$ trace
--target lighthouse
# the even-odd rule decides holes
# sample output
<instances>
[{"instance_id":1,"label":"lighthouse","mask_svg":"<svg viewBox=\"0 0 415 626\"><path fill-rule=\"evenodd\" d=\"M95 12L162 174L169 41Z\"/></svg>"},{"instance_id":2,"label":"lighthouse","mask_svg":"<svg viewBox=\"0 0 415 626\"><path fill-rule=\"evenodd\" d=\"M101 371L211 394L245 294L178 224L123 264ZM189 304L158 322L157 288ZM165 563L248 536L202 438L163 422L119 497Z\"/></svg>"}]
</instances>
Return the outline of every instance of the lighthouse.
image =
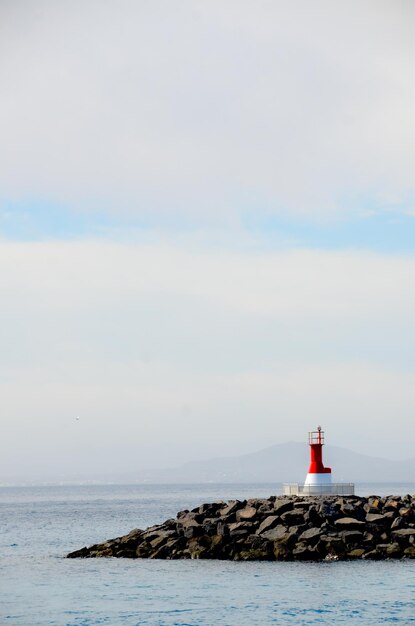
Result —
<instances>
[{"instance_id":1,"label":"lighthouse","mask_svg":"<svg viewBox=\"0 0 415 626\"><path fill-rule=\"evenodd\" d=\"M310 451L310 463L304 484L284 484L283 489L284 495L295 495L299 496L316 495L343 495L345 496L354 495L354 483L332 483L332 471L330 467L325 467L323 461L324 432L319 425L316 431L312 431L308 433L308 440Z\"/></svg>"},{"instance_id":2,"label":"lighthouse","mask_svg":"<svg viewBox=\"0 0 415 626\"><path fill-rule=\"evenodd\" d=\"M305 481L304 486L331 486L331 468L324 466L322 458L322 451L324 443L324 433L321 428L321 426L318 426L317 431L313 431L309 432L308 437L311 457L310 464Z\"/></svg>"}]
</instances>

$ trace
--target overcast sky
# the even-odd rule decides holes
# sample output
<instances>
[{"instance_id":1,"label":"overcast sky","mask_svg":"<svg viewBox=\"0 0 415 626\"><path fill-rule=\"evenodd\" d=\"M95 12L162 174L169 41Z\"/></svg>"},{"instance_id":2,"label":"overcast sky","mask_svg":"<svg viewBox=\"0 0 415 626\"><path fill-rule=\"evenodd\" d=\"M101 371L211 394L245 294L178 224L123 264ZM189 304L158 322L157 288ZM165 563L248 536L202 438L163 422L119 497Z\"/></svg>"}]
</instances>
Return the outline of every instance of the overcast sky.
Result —
<instances>
[{"instance_id":1,"label":"overcast sky","mask_svg":"<svg viewBox=\"0 0 415 626\"><path fill-rule=\"evenodd\" d=\"M415 336L415 79L415 4L410 0L287 1L70 0L40 1L1 0L0 7L0 133L1 444L0 479L14 476L58 478L74 473L116 472L173 464L203 456L251 451L276 443L305 440L307 431L322 423L330 443L392 458L415 456Z\"/></svg>"}]
</instances>

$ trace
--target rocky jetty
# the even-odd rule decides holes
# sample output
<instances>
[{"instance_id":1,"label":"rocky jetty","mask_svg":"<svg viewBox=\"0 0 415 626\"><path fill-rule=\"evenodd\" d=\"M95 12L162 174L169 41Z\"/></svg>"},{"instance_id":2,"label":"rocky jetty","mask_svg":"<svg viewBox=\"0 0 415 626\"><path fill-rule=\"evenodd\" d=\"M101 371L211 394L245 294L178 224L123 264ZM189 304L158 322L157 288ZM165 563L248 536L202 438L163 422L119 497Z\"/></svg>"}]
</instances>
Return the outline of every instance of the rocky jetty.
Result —
<instances>
[{"instance_id":1,"label":"rocky jetty","mask_svg":"<svg viewBox=\"0 0 415 626\"><path fill-rule=\"evenodd\" d=\"M135 529L127 535L69 553L67 558L88 557L111 557L166 559L199 558L237 560L325 560L407 558L415 558L415 496L367 497L271 497L267 499L252 499L245 501L215 502L202 505L190 511L186 510L179 512L176 518L143 530Z\"/></svg>"}]
</instances>

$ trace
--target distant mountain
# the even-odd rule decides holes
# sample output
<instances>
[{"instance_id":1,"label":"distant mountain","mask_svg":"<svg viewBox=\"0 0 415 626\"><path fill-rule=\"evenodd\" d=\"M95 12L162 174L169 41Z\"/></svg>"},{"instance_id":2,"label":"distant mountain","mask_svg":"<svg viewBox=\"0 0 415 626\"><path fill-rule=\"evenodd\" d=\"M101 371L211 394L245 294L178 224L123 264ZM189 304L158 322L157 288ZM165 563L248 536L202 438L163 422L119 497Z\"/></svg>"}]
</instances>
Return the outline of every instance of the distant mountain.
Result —
<instances>
[{"instance_id":1,"label":"distant mountain","mask_svg":"<svg viewBox=\"0 0 415 626\"><path fill-rule=\"evenodd\" d=\"M166 483L227 482L303 482L308 469L309 459L308 445L292 442L272 446L253 453L238 456L214 458L207 460L187 462L178 467L142 472L134 478L140 481ZM324 463L332 469L333 482L408 482L415 481L415 459L399 461L395 461L364 455L339 447L326 445L324 449Z\"/></svg>"},{"instance_id":2,"label":"distant mountain","mask_svg":"<svg viewBox=\"0 0 415 626\"><path fill-rule=\"evenodd\" d=\"M115 483L119 484L138 483L158 484L189 483L281 483L285 482L300 483L304 481L309 466L309 448L303 443L290 442L271 446L254 453L187 462L179 466L169 468L133 471L126 473L112 472L88 474L82 473L70 476L61 476L53 481L12 479L3 482L3 484L40 484L52 482L62 484L90 484ZM378 483L415 483L415 459L396 461L360 454L344 448L326 445L323 456L325 465L331 467L333 482Z\"/></svg>"}]
</instances>

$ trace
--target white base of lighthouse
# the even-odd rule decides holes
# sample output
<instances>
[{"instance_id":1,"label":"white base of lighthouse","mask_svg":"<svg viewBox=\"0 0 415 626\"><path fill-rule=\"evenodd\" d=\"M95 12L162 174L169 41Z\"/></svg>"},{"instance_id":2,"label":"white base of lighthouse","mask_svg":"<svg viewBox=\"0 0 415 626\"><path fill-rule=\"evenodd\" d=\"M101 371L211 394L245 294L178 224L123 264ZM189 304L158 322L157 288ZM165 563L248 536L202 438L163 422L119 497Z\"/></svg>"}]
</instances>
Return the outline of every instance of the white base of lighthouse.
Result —
<instances>
[{"instance_id":1,"label":"white base of lighthouse","mask_svg":"<svg viewBox=\"0 0 415 626\"><path fill-rule=\"evenodd\" d=\"M306 486L311 485L315 486L326 485L331 485L331 473L308 473L306 477L304 485Z\"/></svg>"},{"instance_id":2,"label":"white base of lighthouse","mask_svg":"<svg viewBox=\"0 0 415 626\"><path fill-rule=\"evenodd\" d=\"M355 492L355 487L353 483L332 483L316 485L304 485L296 483L292 484L283 484L283 494L289 496L312 496L337 495L352 496Z\"/></svg>"}]
</instances>

